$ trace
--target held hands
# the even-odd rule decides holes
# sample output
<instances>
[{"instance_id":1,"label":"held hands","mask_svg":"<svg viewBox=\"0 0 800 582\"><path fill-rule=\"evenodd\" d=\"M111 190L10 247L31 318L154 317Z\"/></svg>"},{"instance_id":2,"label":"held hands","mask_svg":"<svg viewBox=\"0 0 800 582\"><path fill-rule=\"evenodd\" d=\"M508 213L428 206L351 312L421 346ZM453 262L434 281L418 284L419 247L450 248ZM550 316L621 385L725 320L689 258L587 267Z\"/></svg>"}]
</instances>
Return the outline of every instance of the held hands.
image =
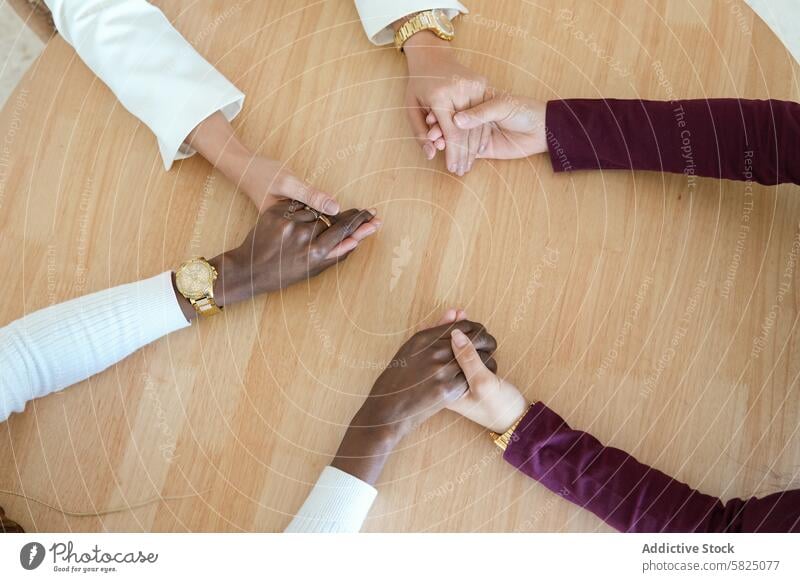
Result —
<instances>
[{"instance_id":1,"label":"held hands","mask_svg":"<svg viewBox=\"0 0 800 582\"><path fill-rule=\"evenodd\" d=\"M466 379L454 357L449 333L455 328L470 339L481 363L489 369L496 369L491 355L496 346L495 340L482 325L466 320L463 311L450 310L437 326L417 333L400 348L384 372L380 375L362 406L353 418L332 465L369 483L376 481L388 456L402 438L426 420L446 407L453 405L467 390Z\"/></svg>"},{"instance_id":2,"label":"held hands","mask_svg":"<svg viewBox=\"0 0 800 582\"><path fill-rule=\"evenodd\" d=\"M295 201L280 201L269 206L240 246L210 260L220 274L215 286L215 296L221 306L244 300L259 294L278 290L300 281L313 277L348 257L364 239L375 233L383 222L375 216L375 211L351 209L329 218L332 224L329 228L311 212Z\"/></svg>"},{"instance_id":3,"label":"held hands","mask_svg":"<svg viewBox=\"0 0 800 582\"><path fill-rule=\"evenodd\" d=\"M548 151L545 125L546 103L528 98L500 94L472 108L455 113L454 124L459 128L472 131L479 127L483 127L485 140L478 154L478 158L493 159L517 159ZM426 136L428 140L432 141L437 149L447 151L451 146L446 134L435 116L427 115L426 122L430 128Z\"/></svg>"},{"instance_id":4,"label":"held hands","mask_svg":"<svg viewBox=\"0 0 800 582\"><path fill-rule=\"evenodd\" d=\"M470 338L455 328L451 333L451 339L453 352L469 386L460 398L446 406L456 412L494 432L502 434L512 426L517 419L525 413L528 403L516 387L512 384L500 378L495 373L497 368L485 365L482 355Z\"/></svg>"},{"instance_id":5,"label":"held hands","mask_svg":"<svg viewBox=\"0 0 800 582\"><path fill-rule=\"evenodd\" d=\"M440 39L430 32L424 31L411 37L404 45L404 51L407 58L409 80L406 93L406 107L412 130L427 158L431 160L435 157L436 147L427 135L429 130L426 117L434 119L448 147L445 151L448 170L461 176L471 170L481 145L489 137L483 124L468 128L457 126L452 119L456 112L474 107L484 101L487 83L486 79L460 64L446 41Z\"/></svg>"}]
</instances>

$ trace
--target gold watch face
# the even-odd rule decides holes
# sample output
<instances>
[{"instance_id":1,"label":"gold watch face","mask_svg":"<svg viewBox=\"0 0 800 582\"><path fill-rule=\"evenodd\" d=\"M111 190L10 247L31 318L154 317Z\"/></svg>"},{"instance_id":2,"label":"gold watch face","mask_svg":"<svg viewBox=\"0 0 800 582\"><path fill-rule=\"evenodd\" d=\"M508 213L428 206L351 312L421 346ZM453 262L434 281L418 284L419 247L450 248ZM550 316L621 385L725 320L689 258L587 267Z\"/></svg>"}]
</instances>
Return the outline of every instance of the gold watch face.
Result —
<instances>
[{"instance_id":1,"label":"gold watch face","mask_svg":"<svg viewBox=\"0 0 800 582\"><path fill-rule=\"evenodd\" d=\"M194 259L185 263L176 273L176 284L179 292L189 299L199 299L211 294L213 287L213 283L216 277L213 267L205 261L200 259Z\"/></svg>"},{"instance_id":2,"label":"gold watch face","mask_svg":"<svg viewBox=\"0 0 800 582\"><path fill-rule=\"evenodd\" d=\"M437 10L433 10L433 15L436 22L442 31L446 34L450 36L454 35L455 30L453 24L448 18L446 12L440 9L435 9Z\"/></svg>"}]
</instances>

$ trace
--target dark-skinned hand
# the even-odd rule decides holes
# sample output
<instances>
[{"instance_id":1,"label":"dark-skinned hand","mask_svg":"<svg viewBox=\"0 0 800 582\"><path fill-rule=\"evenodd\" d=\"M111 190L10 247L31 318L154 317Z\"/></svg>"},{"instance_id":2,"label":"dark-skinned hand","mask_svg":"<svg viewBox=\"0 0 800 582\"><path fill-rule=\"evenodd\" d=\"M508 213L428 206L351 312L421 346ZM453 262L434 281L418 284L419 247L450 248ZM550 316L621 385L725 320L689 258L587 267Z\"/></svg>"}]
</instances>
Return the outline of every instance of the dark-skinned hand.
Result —
<instances>
[{"instance_id":1,"label":"dark-skinned hand","mask_svg":"<svg viewBox=\"0 0 800 582\"><path fill-rule=\"evenodd\" d=\"M258 222L239 246L208 261L217 269L219 275L214 287L215 298L219 306L227 306L263 293L273 292L317 275L347 258L363 240L376 232L383 222L375 216L375 211L352 209L328 217L332 224L329 228L302 204L293 200L283 200L267 208L258 218ZM197 315L191 304L176 292L176 296L187 318L193 318Z\"/></svg>"},{"instance_id":2,"label":"dark-skinned hand","mask_svg":"<svg viewBox=\"0 0 800 582\"><path fill-rule=\"evenodd\" d=\"M460 398L468 388L466 379L454 356L451 344L451 330L458 329L469 337L488 368L496 371L496 364L491 355L496 347L496 341L481 324L463 319L463 312L449 310L439 325L419 332L406 341L373 386L363 405L353 418L332 465L368 483L375 483L389 454L401 439L426 420Z\"/></svg>"}]
</instances>

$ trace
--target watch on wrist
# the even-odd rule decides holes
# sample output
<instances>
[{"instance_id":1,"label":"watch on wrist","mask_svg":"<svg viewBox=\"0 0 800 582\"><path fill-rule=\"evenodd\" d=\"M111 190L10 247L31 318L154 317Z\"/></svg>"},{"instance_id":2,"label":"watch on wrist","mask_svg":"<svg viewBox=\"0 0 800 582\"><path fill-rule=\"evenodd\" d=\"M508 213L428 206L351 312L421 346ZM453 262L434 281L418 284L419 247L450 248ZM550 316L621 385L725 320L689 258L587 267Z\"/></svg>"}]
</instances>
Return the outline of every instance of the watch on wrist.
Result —
<instances>
[{"instance_id":1,"label":"watch on wrist","mask_svg":"<svg viewBox=\"0 0 800 582\"><path fill-rule=\"evenodd\" d=\"M396 31L394 40L396 49L402 51L404 43L415 34L424 30L428 30L432 32L441 39L449 41L453 40L455 32L454 26L447 16L444 10L438 9L420 12L416 14L408 20Z\"/></svg>"},{"instance_id":2,"label":"watch on wrist","mask_svg":"<svg viewBox=\"0 0 800 582\"><path fill-rule=\"evenodd\" d=\"M175 281L177 289L192 305L199 315L206 317L217 314L223 309L216 304L214 297L213 286L218 276L217 270L203 257L199 257L188 260L175 273Z\"/></svg>"},{"instance_id":3,"label":"watch on wrist","mask_svg":"<svg viewBox=\"0 0 800 582\"><path fill-rule=\"evenodd\" d=\"M513 435L522 419L526 416L531 407L534 406L534 402L527 407L525 411L512 425L507 431L502 434L500 434L490 431L489 436L496 446L500 448L503 452L506 450L513 437Z\"/></svg>"}]
</instances>

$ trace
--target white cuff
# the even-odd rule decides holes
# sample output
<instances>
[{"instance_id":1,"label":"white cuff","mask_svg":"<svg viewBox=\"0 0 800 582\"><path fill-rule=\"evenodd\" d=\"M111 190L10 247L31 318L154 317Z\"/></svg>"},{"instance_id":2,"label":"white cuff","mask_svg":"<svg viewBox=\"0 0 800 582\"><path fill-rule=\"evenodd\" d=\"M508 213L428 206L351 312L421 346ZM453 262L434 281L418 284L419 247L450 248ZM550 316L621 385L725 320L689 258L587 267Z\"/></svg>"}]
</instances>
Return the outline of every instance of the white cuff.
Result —
<instances>
[{"instance_id":1,"label":"white cuff","mask_svg":"<svg viewBox=\"0 0 800 582\"><path fill-rule=\"evenodd\" d=\"M172 279L172 271L167 271L159 275L131 284L136 298L136 307L147 331L147 337L141 339L148 343L168 334L191 325L186 318L176 297Z\"/></svg>"},{"instance_id":2,"label":"white cuff","mask_svg":"<svg viewBox=\"0 0 800 582\"><path fill-rule=\"evenodd\" d=\"M214 95L214 91L209 91L195 99L186 103L186 108L167 138L158 137L158 147L163 160L165 169L169 171L174 161L190 157L197 153L195 149L184 143L190 132L205 119L218 111L222 113L230 123L242 110L245 95L232 85L224 91L217 91L218 95Z\"/></svg>"},{"instance_id":3,"label":"white cuff","mask_svg":"<svg viewBox=\"0 0 800 582\"><path fill-rule=\"evenodd\" d=\"M394 30L390 27L392 23L404 17L417 12L435 9L444 9L451 20L459 14L468 14L468 9L456 0L355 0L357 9L364 29L368 37L374 44L381 45L392 43L394 38Z\"/></svg>"},{"instance_id":4,"label":"white cuff","mask_svg":"<svg viewBox=\"0 0 800 582\"><path fill-rule=\"evenodd\" d=\"M297 514L285 531L289 533L358 533L377 494L377 489L349 474L328 465L322 472L316 484Z\"/></svg>"}]
</instances>

